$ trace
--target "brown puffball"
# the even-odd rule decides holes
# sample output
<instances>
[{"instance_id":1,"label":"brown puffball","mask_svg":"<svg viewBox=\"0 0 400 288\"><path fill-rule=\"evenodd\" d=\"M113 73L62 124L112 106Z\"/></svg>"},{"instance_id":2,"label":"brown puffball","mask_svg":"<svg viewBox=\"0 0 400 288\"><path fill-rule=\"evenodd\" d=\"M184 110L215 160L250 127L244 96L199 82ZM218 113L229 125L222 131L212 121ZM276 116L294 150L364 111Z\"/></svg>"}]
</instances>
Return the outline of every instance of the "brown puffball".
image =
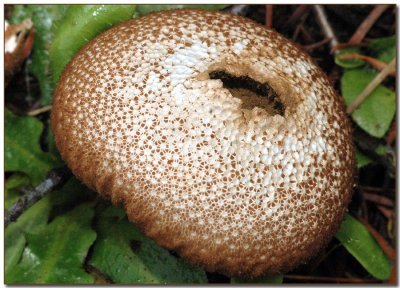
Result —
<instances>
[{"instance_id":1,"label":"brown puffball","mask_svg":"<svg viewBox=\"0 0 400 288\"><path fill-rule=\"evenodd\" d=\"M342 102L325 76L309 57L288 40L248 19L221 12L184 9L154 13L122 23L101 34L80 50L64 71L56 89L52 114L52 124L60 153L75 175L87 185L116 204L125 206L129 219L159 244L176 251L184 258L211 271L217 271L227 275L252 276L285 272L306 261L327 244L339 227L352 193L355 160L349 125Z\"/></svg>"}]
</instances>

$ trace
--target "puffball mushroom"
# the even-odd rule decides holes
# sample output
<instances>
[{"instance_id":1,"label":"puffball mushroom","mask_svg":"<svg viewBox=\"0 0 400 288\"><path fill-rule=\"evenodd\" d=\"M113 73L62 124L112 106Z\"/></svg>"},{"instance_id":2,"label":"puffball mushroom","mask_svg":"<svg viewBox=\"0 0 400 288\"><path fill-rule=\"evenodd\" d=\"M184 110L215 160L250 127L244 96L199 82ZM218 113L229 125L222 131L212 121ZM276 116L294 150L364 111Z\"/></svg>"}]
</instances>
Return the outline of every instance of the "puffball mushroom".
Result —
<instances>
[{"instance_id":1,"label":"puffball mushroom","mask_svg":"<svg viewBox=\"0 0 400 288\"><path fill-rule=\"evenodd\" d=\"M52 120L56 143L63 158L78 178L117 205L124 205L130 220L160 245L174 250L184 258L207 269L228 275L253 276L286 272L316 254L331 238L338 229L351 196L355 163L351 132L341 99L336 94L327 78L305 53L279 34L245 18L221 12L190 9L157 12L127 21L101 34L81 49L64 71L55 92Z\"/></svg>"}]
</instances>

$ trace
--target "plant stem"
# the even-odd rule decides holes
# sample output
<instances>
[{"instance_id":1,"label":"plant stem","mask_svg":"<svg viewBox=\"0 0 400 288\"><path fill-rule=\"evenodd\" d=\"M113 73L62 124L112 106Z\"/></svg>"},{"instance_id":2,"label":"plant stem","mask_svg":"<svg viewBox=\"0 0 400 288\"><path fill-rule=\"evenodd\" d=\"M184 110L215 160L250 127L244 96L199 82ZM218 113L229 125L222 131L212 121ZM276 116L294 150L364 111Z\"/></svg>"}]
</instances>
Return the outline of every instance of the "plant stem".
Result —
<instances>
[{"instance_id":1,"label":"plant stem","mask_svg":"<svg viewBox=\"0 0 400 288\"><path fill-rule=\"evenodd\" d=\"M316 14L319 23L325 36L325 37L330 39L330 46L332 50L337 44L338 46L338 41L336 36L327 18L326 14L322 5L313 5L313 8Z\"/></svg>"},{"instance_id":2,"label":"plant stem","mask_svg":"<svg viewBox=\"0 0 400 288\"><path fill-rule=\"evenodd\" d=\"M5 228L10 223L16 221L21 214L34 204L41 199L48 193L54 189L64 184L72 175L71 171L65 166L54 169L50 171L46 179L32 190L27 192L25 195L18 199L16 203L5 212Z\"/></svg>"},{"instance_id":3,"label":"plant stem","mask_svg":"<svg viewBox=\"0 0 400 288\"><path fill-rule=\"evenodd\" d=\"M395 57L368 85L347 108L347 113L351 113L360 106L375 88L386 78L395 67L396 65L396 57Z\"/></svg>"}]
</instances>

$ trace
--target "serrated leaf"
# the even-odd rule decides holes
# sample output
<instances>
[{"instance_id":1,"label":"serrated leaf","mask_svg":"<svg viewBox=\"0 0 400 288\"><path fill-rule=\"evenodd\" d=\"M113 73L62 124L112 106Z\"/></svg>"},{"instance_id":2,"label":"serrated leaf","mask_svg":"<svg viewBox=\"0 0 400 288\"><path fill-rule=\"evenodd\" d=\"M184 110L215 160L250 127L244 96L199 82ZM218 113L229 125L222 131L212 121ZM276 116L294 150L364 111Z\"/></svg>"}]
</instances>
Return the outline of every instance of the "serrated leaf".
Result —
<instances>
[{"instance_id":1,"label":"serrated leaf","mask_svg":"<svg viewBox=\"0 0 400 288\"><path fill-rule=\"evenodd\" d=\"M43 129L43 124L37 119L33 117L20 117L15 115L9 111L5 109L5 171L16 171L26 173L31 179L32 185L36 185L42 181L51 169L60 164L55 157L48 153L42 151L39 145L39 139Z\"/></svg>"},{"instance_id":2,"label":"serrated leaf","mask_svg":"<svg viewBox=\"0 0 400 288\"><path fill-rule=\"evenodd\" d=\"M125 212L121 209L113 207L108 207L100 216L98 224L96 228L98 235L89 264L97 269L116 283L139 283L143 284L170 283L207 283L207 278L205 272L201 269L192 266L177 258L145 236L127 220Z\"/></svg>"},{"instance_id":3,"label":"serrated leaf","mask_svg":"<svg viewBox=\"0 0 400 288\"><path fill-rule=\"evenodd\" d=\"M382 85L379 85L355 111L351 115L353 119L360 127L371 135L378 138L383 137L389 128L395 113L396 105L396 97L394 92ZM346 105L350 105L369 83L374 79L377 74L375 71L364 69L354 69L345 72L342 77L341 82L342 95L343 95Z\"/></svg>"},{"instance_id":4,"label":"serrated leaf","mask_svg":"<svg viewBox=\"0 0 400 288\"><path fill-rule=\"evenodd\" d=\"M334 60L337 65L344 68L356 68L361 66L366 62L360 59L342 59L341 56L348 54L355 53L359 54L361 50L355 47L348 47L350 48L345 48L338 51L335 55L335 56Z\"/></svg>"},{"instance_id":5,"label":"serrated leaf","mask_svg":"<svg viewBox=\"0 0 400 288\"><path fill-rule=\"evenodd\" d=\"M249 279L247 278L232 277L231 279L231 283L234 284L248 283L259 284L282 284L284 276L282 275L277 275L273 276L265 276L254 278Z\"/></svg>"},{"instance_id":6,"label":"serrated leaf","mask_svg":"<svg viewBox=\"0 0 400 288\"><path fill-rule=\"evenodd\" d=\"M69 5L14 5L13 14L10 20L13 23L17 23L29 17L34 22L35 36L31 58L32 59L28 63L28 69L38 80L41 92L41 105L49 105L51 102L53 91L53 83L50 68L49 51L48 51L53 38L52 30L55 22L59 21L65 13L66 9Z\"/></svg>"},{"instance_id":7,"label":"serrated leaf","mask_svg":"<svg viewBox=\"0 0 400 288\"><path fill-rule=\"evenodd\" d=\"M141 4L143 5L137 5L137 7L136 11L138 15L139 16L152 12L156 12L158 11L175 9L184 8L195 8L200 9L217 10L222 9L230 5L220 4L213 4L209 5L205 4L201 5L195 4L185 4L165 5L147 5Z\"/></svg>"},{"instance_id":8,"label":"serrated leaf","mask_svg":"<svg viewBox=\"0 0 400 288\"><path fill-rule=\"evenodd\" d=\"M8 274L6 280L7 284L26 283L24 284L67 283L79 284L88 283L93 283L94 278L83 269L83 263L89 249L96 237L96 233L91 229L90 224L94 215L93 207L89 204L82 204L71 211L63 215L58 217L52 222L41 229L32 233L26 233L27 246L24 250L21 262L16 265Z\"/></svg>"},{"instance_id":9,"label":"serrated leaf","mask_svg":"<svg viewBox=\"0 0 400 288\"><path fill-rule=\"evenodd\" d=\"M53 42L50 49L50 58L54 82L56 84L64 68L72 58L79 50L83 46L101 32L117 24L132 18L136 5L71 5L68 9L63 19L59 24L55 34Z\"/></svg>"},{"instance_id":10,"label":"serrated leaf","mask_svg":"<svg viewBox=\"0 0 400 288\"><path fill-rule=\"evenodd\" d=\"M19 188L29 185L30 180L28 176L24 174L20 173L15 173L5 180L5 188L4 203L5 209L7 209L14 204L17 200L22 194Z\"/></svg>"},{"instance_id":11,"label":"serrated leaf","mask_svg":"<svg viewBox=\"0 0 400 288\"><path fill-rule=\"evenodd\" d=\"M380 38L372 40L369 44L369 48L377 59L386 63L389 63L396 55L396 39L395 35L390 37Z\"/></svg>"},{"instance_id":12,"label":"serrated leaf","mask_svg":"<svg viewBox=\"0 0 400 288\"><path fill-rule=\"evenodd\" d=\"M389 260L378 244L368 231L365 226L349 214L346 214L345 219L342 223L336 237L343 245L349 253L353 255L362 266L374 277L380 280L387 280L390 276L392 266Z\"/></svg>"}]
</instances>

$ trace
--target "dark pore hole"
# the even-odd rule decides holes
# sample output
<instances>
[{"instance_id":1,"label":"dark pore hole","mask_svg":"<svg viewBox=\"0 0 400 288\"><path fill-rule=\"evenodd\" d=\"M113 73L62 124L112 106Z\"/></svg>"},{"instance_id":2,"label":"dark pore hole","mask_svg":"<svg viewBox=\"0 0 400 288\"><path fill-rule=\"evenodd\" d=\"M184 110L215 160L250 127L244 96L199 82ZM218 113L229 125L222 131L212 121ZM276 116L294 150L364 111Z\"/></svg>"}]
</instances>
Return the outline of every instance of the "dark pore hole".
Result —
<instances>
[{"instance_id":1,"label":"dark pore hole","mask_svg":"<svg viewBox=\"0 0 400 288\"><path fill-rule=\"evenodd\" d=\"M240 76L238 77L225 72L226 71L214 71L209 73L210 79L218 79L222 81L224 88L228 89L234 97L241 99L243 103L241 108L250 110L256 107L262 108L271 115L279 114L279 115L283 116L285 111L285 107L274 90L266 83L261 83L247 76Z\"/></svg>"}]
</instances>

